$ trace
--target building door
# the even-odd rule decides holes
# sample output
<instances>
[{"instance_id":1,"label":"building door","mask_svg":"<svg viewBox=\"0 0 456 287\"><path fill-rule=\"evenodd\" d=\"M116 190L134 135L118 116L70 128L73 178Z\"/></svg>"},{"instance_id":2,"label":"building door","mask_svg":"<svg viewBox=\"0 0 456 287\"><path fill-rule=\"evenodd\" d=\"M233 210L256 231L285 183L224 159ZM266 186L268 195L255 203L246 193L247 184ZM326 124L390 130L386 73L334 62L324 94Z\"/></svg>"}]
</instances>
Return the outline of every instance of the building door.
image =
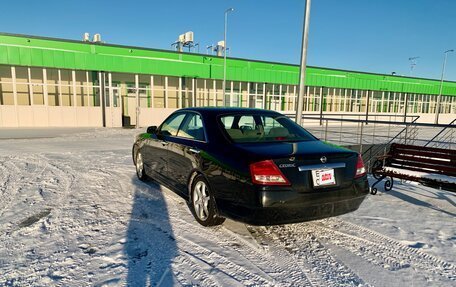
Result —
<instances>
[{"instance_id":1,"label":"building door","mask_svg":"<svg viewBox=\"0 0 456 287\"><path fill-rule=\"evenodd\" d=\"M127 91L126 95L122 95L122 102L123 106L122 111L123 126L135 126L137 123L139 115L140 107L143 108L150 107L150 98L148 95L148 90L149 86L146 84L139 84L137 89L135 83L126 83Z\"/></svg>"},{"instance_id":2,"label":"building door","mask_svg":"<svg viewBox=\"0 0 456 287\"><path fill-rule=\"evenodd\" d=\"M106 85L104 94L105 100L104 102L105 106L105 119L106 127L122 127L122 104L120 99L121 93L121 89L120 84L112 84L112 86Z\"/></svg>"}]
</instances>

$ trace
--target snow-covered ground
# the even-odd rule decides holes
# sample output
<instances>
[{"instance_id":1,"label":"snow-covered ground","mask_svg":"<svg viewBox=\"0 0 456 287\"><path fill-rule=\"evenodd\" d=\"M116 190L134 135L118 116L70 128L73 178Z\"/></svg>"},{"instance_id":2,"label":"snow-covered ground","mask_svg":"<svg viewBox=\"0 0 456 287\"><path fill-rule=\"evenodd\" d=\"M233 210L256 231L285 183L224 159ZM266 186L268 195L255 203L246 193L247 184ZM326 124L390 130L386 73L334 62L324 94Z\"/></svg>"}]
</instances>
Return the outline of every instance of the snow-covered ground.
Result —
<instances>
[{"instance_id":1,"label":"snow-covered ground","mask_svg":"<svg viewBox=\"0 0 456 287\"><path fill-rule=\"evenodd\" d=\"M358 211L340 217L298 224L270 227L253 227L230 221L217 228L204 228L196 223L183 200L167 189L151 183L137 181L131 159L131 145L138 130L104 129L45 131L31 136L8 130L0 130L0 190L0 286L151 286L418 286L456 286L456 194L414 184L396 182L392 191L369 196Z\"/></svg>"}]
</instances>

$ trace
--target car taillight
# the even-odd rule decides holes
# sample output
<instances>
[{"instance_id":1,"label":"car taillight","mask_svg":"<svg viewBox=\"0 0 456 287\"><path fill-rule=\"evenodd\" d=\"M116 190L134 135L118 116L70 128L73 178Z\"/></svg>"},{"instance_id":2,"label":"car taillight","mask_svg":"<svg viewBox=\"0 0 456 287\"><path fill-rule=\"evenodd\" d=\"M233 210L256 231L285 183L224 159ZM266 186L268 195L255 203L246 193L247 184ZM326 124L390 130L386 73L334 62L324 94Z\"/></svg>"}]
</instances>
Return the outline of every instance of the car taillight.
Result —
<instances>
[{"instance_id":1,"label":"car taillight","mask_svg":"<svg viewBox=\"0 0 456 287\"><path fill-rule=\"evenodd\" d=\"M366 173L366 169L364 165L364 163L362 159L361 155L358 155L358 158L356 167L356 171L355 178L358 178L364 176Z\"/></svg>"},{"instance_id":2,"label":"car taillight","mask_svg":"<svg viewBox=\"0 0 456 287\"><path fill-rule=\"evenodd\" d=\"M286 178L272 160L267 160L263 161L250 164L250 171L253 183L263 185L290 185L289 181Z\"/></svg>"}]
</instances>

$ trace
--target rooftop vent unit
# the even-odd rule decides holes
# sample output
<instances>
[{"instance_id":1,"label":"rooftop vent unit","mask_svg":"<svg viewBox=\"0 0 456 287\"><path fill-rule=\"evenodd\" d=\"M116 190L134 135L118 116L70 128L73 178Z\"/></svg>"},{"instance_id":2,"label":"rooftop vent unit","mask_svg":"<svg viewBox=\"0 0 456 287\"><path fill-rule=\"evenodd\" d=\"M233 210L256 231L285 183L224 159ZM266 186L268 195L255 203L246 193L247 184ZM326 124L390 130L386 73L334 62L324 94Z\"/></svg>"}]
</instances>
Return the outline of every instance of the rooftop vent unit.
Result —
<instances>
[{"instance_id":1,"label":"rooftop vent unit","mask_svg":"<svg viewBox=\"0 0 456 287\"><path fill-rule=\"evenodd\" d=\"M87 31L86 33L84 33L83 37L83 41L86 42L90 42L90 35Z\"/></svg>"},{"instance_id":2,"label":"rooftop vent unit","mask_svg":"<svg viewBox=\"0 0 456 287\"><path fill-rule=\"evenodd\" d=\"M101 35L98 33L93 36L93 41L91 42L97 43L101 43Z\"/></svg>"},{"instance_id":3,"label":"rooftop vent unit","mask_svg":"<svg viewBox=\"0 0 456 287\"><path fill-rule=\"evenodd\" d=\"M174 45L175 47L178 52L183 52L183 48L186 47L188 47L188 51L190 52L192 47L193 48L198 47L198 53L199 51L199 45L198 43L194 44L194 33L191 31L186 32L186 33L179 35L177 41L171 44L172 48Z\"/></svg>"},{"instance_id":4,"label":"rooftop vent unit","mask_svg":"<svg viewBox=\"0 0 456 287\"><path fill-rule=\"evenodd\" d=\"M187 33L186 31L184 38L186 43L189 42L193 42L194 38L194 33L192 31L188 31Z\"/></svg>"},{"instance_id":5,"label":"rooftop vent unit","mask_svg":"<svg viewBox=\"0 0 456 287\"><path fill-rule=\"evenodd\" d=\"M221 56L220 57L224 55L226 49L225 48L225 43L222 39L222 41L218 41L216 47L215 45L214 51L215 51L217 56Z\"/></svg>"},{"instance_id":6,"label":"rooftop vent unit","mask_svg":"<svg viewBox=\"0 0 456 287\"><path fill-rule=\"evenodd\" d=\"M182 35L179 35L177 42L184 43L185 43L185 34L180 34Z\"/></svg>"}]
</instances>

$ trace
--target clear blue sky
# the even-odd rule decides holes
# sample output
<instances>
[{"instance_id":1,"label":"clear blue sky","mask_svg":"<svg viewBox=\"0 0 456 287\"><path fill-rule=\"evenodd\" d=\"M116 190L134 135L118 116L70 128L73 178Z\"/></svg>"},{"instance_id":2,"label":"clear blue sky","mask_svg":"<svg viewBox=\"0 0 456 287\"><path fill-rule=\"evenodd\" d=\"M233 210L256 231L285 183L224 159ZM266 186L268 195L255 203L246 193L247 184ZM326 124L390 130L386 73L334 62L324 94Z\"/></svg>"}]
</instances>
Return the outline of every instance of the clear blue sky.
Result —
<instances>
[{"instance_id":1,"label":"clear blue sky","mask_svg":"<svg viewBox=\"0 0 456 287\"><path fill-rule=\"evenodd\" d=\"M303 21L304 0L223 0L115 1L80 0L76 1L18 1L7 0L8 5L4 3L0 20L0 31L5 32L74 39L81 39L83 32L101 33L104 41L111 43L167 49L180 33L190 30L194 31L196 40L203 47L223 39L223 16L225 8L232 7L236 10L229 17L228 45L231 49L231 56L299 64ZM456 48L456 0L313 0L312 5L309 41L308 65L382 73L410 74L409 57L420 56L412 75L419 77L440 78L444 50ZM456 81L456 52L448 56L446 80Z\"/></svg>"}]
</instances>

